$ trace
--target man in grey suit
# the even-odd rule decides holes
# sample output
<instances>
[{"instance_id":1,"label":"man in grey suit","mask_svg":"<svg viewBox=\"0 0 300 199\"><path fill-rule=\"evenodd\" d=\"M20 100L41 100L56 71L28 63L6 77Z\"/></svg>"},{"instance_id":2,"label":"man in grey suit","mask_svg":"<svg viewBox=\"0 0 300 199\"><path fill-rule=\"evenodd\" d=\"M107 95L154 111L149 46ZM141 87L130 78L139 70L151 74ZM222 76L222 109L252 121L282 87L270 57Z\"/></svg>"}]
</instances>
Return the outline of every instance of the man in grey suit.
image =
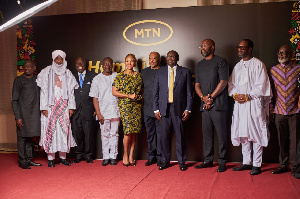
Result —
<instances>
[{"instance_id":1,"label":"man in grey suit","mask_svg":"<svg viewBox=\"0 0 300 199\"><path fill-rule=\"evenodd\" d=\"M76 68L77 72L74 75L76 79L79 84L79 88L74 90L76 105L76 109L71 119L72 131L77 145L75 148L75 152L76 156L74 161L73 159L73 163L79 163L83 159L85 159L87 163L93 163L93 156L95 145L95 121L93 116L95 111L93 104L93 98L89 96L92 81L95 76L95 74L87 70L86 69L86 63L83 57L78 57L76 60Z\"/></svg>"},{"instance_id":2,"label":"man in grey suit","mask_svg":"<svg viewBox=\"0 0 300 199\"><path fill-rule=\"evenodd\" d=\"M161 162L159 169L160 170L166 169L169 165L170 161L170 145L171 127L173 127L176 137L176 152L180 170L184 171L188 169L185 164L186 156L186 148L183 121L187 120L191 112L193 102L192 93L191 73L189 69L176 65L179 60L179 54L173 50L167 53L166 62L167 60L167 67L163 67L157 70L154 81L153 94L153 107L156 117L161 123L161 149L162 153Z\"/></svg>"}]
</instances>

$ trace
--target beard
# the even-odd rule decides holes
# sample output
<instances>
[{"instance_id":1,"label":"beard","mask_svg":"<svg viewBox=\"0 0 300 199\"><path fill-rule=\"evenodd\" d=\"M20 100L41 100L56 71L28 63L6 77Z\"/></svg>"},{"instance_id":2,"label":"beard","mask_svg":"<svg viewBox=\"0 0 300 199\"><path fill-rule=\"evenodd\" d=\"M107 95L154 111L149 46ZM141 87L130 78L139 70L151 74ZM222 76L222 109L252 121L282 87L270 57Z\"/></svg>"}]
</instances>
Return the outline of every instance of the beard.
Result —
<instances>
[{"instance_id":1,"label":"beard","mask_svg":"<svg viewBox=\"0 0 300 199\"><path fill-rule=\"evenodd\" d=\"M281 58L283 59L278 58L278 62L282 64L285 63L287 63L289 61L289 57L285 58Z\"/></svg>"},{"instance_id":2,"label":"beard","mask_svg":"<svg viewBox=\"0 0 300 199\"><path fill-rule=\"evenodd\" d=\"M204 57L208 57L206 56L210 55L211 51L209 49L208 51L206 51L203 53L200 54Z\"/></svg>"}]
</instances>

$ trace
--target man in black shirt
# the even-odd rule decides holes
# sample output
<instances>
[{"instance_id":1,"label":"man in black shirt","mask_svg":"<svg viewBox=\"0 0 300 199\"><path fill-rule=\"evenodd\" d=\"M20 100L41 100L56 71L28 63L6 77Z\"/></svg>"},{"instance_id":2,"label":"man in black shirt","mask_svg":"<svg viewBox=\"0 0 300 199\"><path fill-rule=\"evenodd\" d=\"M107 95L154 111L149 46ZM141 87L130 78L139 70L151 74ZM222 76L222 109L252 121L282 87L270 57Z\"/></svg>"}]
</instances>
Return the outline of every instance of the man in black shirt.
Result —
<instances>
[{"instance_id":1,"label":"man in black shirt","mask_svg":"<svg viewBox=\"0 0 300 199\"><path fill-rule=\"evenodd\" d=\"M160 164L161 150L160 139L160 135L159 131L161 127L160 122L157 120L153 111L153 83L156 71L156 70L160 68L160 54L157 52L151 52L149 55L149 65L151 66L146 68L141 71L143 78L144 101L144 120L147 133L148 153L147 151L148 160L145 164L145 166L149 166L157 162L158 167Z\"/></svg>"},{"instance_id":2,"label":"man in black shirt","mask_svg":"<svg viewBox=\"0 0 300 199\"><path fill-rule=\"evenodd\" d=\"M36 68L36 63L32 60L26 60L24 67L24 74L16 78L13 85L12 96L12 104L13 110L15 117L17 129L17 138L18 154L18 158L19 166L23 169L31 169L30 165L31 166L41 166L41 164L33 162L32 160L33 136L40 136L41 132L40 114L40 110L39 101L40 101L39 94L39 89L36 82L36 75L33 74Z\"/></svg>"},{"instance_id":3,"label":"man in black shirt","mask_svg":"<svg viewBox=\"0 0 300 199\"><path fill-rule=\"evenodd\" d=\"M225 59L218 56L214 55L215 47L215 42L210 39L205 39L201 45L201 53L204 59L197 63L195 75L195 91L201 99L201 106L200 110L202 114L203 149L205 159L202 164L194 166L197 168L213 167L214 145L214 130L215 128L218 136L219 150L219 157L218 161L219 163L218 172L222 172L226 171L225 163L226 165L225 155L227 147L227 126L228 96L228 92L225 88L227 85L229 77L229 68Z\"/></svg>"}]
</instances>

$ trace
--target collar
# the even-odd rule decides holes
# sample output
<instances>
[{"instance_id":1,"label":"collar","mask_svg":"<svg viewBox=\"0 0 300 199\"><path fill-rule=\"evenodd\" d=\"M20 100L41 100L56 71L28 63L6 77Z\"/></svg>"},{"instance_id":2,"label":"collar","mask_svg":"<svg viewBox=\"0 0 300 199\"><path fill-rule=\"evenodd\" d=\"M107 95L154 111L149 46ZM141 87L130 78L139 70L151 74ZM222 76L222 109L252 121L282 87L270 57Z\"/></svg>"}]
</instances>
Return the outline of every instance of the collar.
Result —
<instances>
[{"instance_id":1,"label":"collar","mask_svg":"<svg viewBox=\"0 0 300 199\"><path fill-rule=\"evenodd\" d=\"M82 73L84 77L86 73L86 70L85 69ZM78 71L78 76L80 77L81 72L80 74Z\"/></svg>"},{"instance_id":2,"label":"collar","mask_svg":"<svg viewBox=\"0 0 300 199\"><path fill-rule=\"evenodd\" d=\"M290 60L290 63L286 65L285 65L282 63L280 63L281 66L285 68L286 67L291 67L292 63Z\"/></svg>"},{"instance_id":3,"label":"collar","mask_svg":"<svg viewBox=\"0 0 300 199\"><path fill-rule=\"evenodd\" d=\"M176 65L172 68L174 68L174 72L177 68L177 65ZM168 64L168 70L171 70L171 68Z\"/></svg>"}]
</instances>

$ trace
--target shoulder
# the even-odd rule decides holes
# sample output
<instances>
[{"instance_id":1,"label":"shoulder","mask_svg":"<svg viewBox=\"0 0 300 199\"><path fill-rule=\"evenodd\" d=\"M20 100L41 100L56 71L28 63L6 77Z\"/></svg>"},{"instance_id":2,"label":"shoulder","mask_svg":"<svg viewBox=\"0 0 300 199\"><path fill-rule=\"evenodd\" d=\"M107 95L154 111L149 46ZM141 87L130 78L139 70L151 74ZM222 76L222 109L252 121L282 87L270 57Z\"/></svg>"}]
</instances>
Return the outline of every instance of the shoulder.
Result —
<instances>
[{"instance_id":1,"label":"shoulder","mask_svg":"<svg viewBox=\"0 0 300 199\"><path fill-rule=\"evenodd\" d=\"M182 66L177 66L179 70L181 70L186 73L189 73L191 71L187 68Z\"/></svg>"},{"instance_id":2,"label":"shoulder","mask_svg":"<svg viewBox=\"0 0 300 199\"><path fill-rule=\"evenodd\" d=\"M146 68L144 68L141 72L142 76L143 75L149 71L151 67L150 66Z\"/></svg>"}]
</instances>

